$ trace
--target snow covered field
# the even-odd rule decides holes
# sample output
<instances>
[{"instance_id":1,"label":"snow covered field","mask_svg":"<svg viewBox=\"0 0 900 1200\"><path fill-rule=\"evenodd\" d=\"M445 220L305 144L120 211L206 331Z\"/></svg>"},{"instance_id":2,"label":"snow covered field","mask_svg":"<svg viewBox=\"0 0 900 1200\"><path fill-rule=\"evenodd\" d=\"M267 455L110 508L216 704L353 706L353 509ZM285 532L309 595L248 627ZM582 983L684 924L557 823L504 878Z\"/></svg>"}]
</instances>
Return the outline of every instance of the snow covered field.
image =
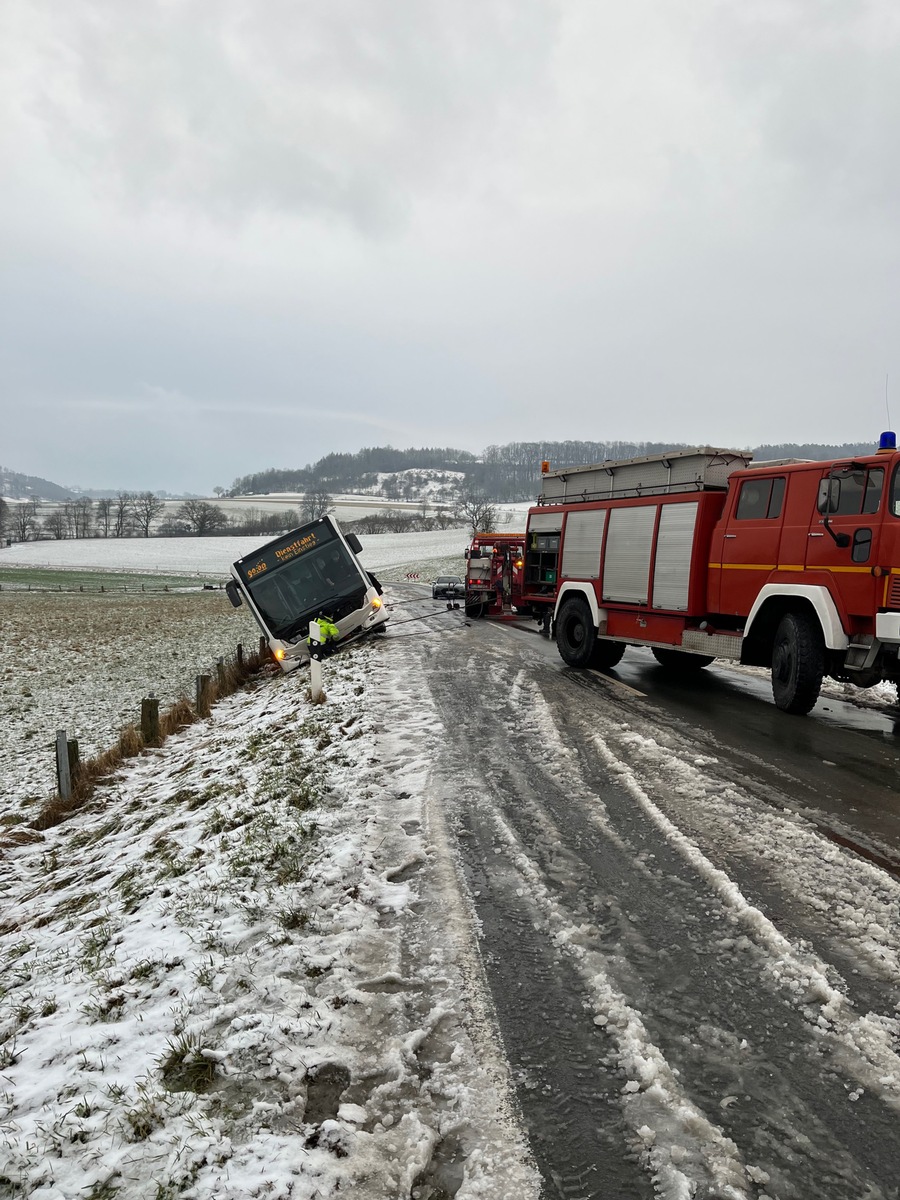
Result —
<instances>
[{"instance_id":1,"label":"snow covered field","mask_svg":"<svg viewBox=\"0 0 900 1200\"><path fill-rule=\"evenodd\" d=\"M95 539L25 542L0 549L0 567L38 567L113 570L152 574L175 574L224 581L228 576L230 564L258 547L264 539L248 537L145 539ZM368 569L386 574L408 570L461 570L468 533L463 528L422 533L368 535L363 538L363 561Z\"/></svg>"}]
</instances>

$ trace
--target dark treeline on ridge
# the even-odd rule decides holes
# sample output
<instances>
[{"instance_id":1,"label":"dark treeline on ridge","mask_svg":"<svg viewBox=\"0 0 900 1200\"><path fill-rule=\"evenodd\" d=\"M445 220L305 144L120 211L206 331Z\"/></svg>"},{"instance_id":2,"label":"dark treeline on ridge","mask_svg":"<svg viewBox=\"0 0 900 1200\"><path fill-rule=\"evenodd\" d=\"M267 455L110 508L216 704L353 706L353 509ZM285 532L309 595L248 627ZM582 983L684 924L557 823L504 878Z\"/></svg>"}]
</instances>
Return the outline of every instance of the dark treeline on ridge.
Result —
<instances>
[{"instance_id":1,"label":"dark treeline on ridge","mask_svg":"<svg viewBox=\"0 0 900 1200\"><path fill-rule=\"evenodd\" d=\"M531 501L539 491L541 461L550 460L552 469L689 449L689 444L648 442L547 441L543 442L519 442L488 446L480 456L452 448L422 448L402 450L388 446L365 448L356 453L333 453L304 468L274 468L237 478L227 494L234 496L287 492L292 493L319 489L334 493L361 491L391 497L419 495L422 478L416 472L436 473L459 492L478 492L500 502ZM871 453L876 447L872 442L837 445L813 444L764 444L751 451L756 461L783 458L828 459ZM410 473L402 485L399 478Z\"/></svg>"}]
</instances>

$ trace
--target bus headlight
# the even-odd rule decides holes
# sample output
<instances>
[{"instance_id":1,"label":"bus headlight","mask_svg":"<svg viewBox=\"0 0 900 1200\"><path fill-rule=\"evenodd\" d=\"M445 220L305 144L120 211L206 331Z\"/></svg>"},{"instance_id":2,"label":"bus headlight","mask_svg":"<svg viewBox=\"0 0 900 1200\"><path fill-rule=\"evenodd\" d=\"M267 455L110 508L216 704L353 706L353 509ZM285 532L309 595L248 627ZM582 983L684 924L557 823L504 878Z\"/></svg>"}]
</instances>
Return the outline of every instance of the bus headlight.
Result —
<instances>
[{"instance_id":1,"label":"bus headlight","mask_svg":"<svg viewBox=\"0 0 900 1200\"><path fill-rule=\"evenodd\" d=\"M276 660L280 661L285 658L285 653L284 649L279 647L274 652L274 656Z\"/></svg>"}]
</instances>

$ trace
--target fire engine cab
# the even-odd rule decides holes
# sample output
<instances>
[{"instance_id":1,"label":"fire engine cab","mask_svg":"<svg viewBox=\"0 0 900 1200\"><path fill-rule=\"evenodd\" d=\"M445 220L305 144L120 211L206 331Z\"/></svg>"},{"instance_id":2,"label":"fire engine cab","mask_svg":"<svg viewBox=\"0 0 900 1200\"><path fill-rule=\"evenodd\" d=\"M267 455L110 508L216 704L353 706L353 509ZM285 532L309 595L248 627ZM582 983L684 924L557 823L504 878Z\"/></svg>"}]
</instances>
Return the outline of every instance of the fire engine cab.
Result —
<instances>
[{"instance_id":1,"label":"fire engine cab","mask_svg":"<svg viewBox=\"0 0 900 1200\"><path fill-rule=\"evenodd\" d=\"M628 644L648 646L664 668L674 671L698 670L718 658L771 668L774 703L788 713L807 713L816 703L824 675L864 687L900 677L900 460L894 434L884 434L878 451L858 458L819 462L791 460L753 463L746 452L708 448L552 471L544 464L540 502L529 511L526 536L523 603L538 620L550 615L560 655L572 667L615 667Z\"/></svg>"}]
</instances>

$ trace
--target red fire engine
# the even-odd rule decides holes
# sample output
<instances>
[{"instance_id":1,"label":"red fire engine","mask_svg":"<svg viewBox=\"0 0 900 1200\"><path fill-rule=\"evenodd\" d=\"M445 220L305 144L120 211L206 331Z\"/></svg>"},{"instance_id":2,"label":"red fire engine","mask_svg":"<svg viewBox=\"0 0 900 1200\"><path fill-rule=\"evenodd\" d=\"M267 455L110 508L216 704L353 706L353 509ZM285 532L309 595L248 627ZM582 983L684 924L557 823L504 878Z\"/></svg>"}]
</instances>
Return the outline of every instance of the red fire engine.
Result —
<instances>
[{"instance_id":1,"label":"red fire engine","mask_svg":"<svg viewBox=\"0 0 900 1200\"><path fill-rule=\"evenodd\" d=\"M477 533L467 551L465 614L471 617L513 618L516 614L511 610L524 611L523 591L525 534L521 533Z\"/></svg>"},{"instance_id":2,"label":"red fire engine","mask_svg":"<svg viewBox=\"0 0 900 1200\"><path fill-rule=\"evenodd\" d=\"M807 713L817 701L824 674L868 688L880 680L900 680L900 459L894 434L884 434L879 451L853 460L752 462L747 453L708 448L552 471L544 464L542 494L527 518L523 603L538 620L551 616L560 654L570 666L614 667L628 644L648 646L665 669L696 670L719 658L771 668L775 705L790 713Z\"/></svg>"}]
</instances>

